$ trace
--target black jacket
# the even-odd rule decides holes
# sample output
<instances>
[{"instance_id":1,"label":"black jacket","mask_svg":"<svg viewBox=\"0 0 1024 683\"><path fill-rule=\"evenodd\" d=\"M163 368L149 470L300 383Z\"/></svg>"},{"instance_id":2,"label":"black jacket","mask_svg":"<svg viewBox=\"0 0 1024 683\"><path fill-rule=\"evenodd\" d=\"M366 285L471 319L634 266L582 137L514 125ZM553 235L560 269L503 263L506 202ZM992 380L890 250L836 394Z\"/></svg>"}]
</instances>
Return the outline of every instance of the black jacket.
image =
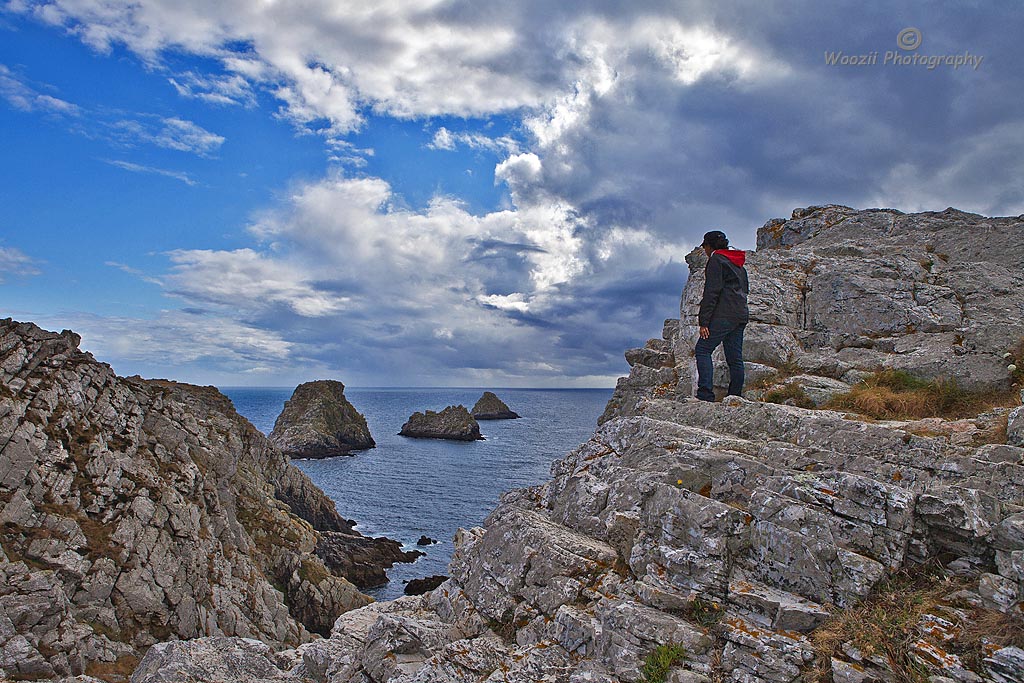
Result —
<instances>
[{"instance_id":1,"label":"black jacket","mask_svg":"<svg viewBox=\"0 0 1024 683\"><path fill-rule=\"evenodd\" d=\"M700 327L707 327L713 319L717 320L722 319L737 322L746 322L750 319L747 301L749 289L747 273L743 265L745 261L745 251L731 250L716 250L709 259L705 269L705 280L703 296L700 305L698 318Z\"/></svg>"}]
</instances>

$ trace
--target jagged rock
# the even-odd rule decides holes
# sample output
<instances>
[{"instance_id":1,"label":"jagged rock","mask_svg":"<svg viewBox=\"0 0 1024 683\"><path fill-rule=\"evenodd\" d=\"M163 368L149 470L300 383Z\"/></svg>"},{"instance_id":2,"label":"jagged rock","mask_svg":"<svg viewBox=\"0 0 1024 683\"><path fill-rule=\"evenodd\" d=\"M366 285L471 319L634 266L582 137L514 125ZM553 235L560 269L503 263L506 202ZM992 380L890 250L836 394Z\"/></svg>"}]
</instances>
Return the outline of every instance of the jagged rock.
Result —
<instances>
[{"instance_id":1,"label":"jagged rock","mask_svg":"<svg viewBox=\"0 0 1024 683\"><path fill-rule=\"evenodd\" d=\"M480 440L484 438L480 433L479 425L466 408L462 405L445 407L440 413L428 410L424 413L415 412L403 426L399 434L407 437L444 439L465 441Z\"/></svg>"},{"instance_id":2,"label":"jagged rock","mask_svg":"<svg viewBox=\"0 0 1024 683\"><path fill-rule=\"evenodd\" d=\"M332 532L323 532L316 552L329 570L344 577L360 588L370 588L382 585L388 581L386 571L396 563L413 562L425 553L415 550L403 551L401 543L392 539L384 538L369 538L356 533Z\"/></svg>"},{"instance_id":3,"label":"jagged rock","mask_svg":"<svg viewBox=\"0 0 1024 683\"><path fill-rule=\"evenodd\" d=\"M438 541L425 535L421 535L421 537L417 541L417 546L426 546L438 543Z\"/></svg>"},{"instance_id":4,"label":"jagged rock","mask_svg":"<svg viewBox=\"0 0 1024 683\"><path fill-rule=\"evenodd\" d=\"M985 661L989 674L996 683L1013 683L1024 680L1024 650L1017 647L1004 647L991 654Z\"/></svg>"},{"instance_id":5,"label":"jagged rock","mask_svg":"<svg viewBox=\"0 0 1024 683\"><path fill-rule=\"evenodd\" d=\"M352 451L373 448L375 444L363 415L356 410L344 395L344 383L332 380L319 380L301 384L295 390L277 419L269 437L270 441L290 457L303 458L319 458L350 454Z\"/></svg>"},{"instance_id":6,"label":"jagged rock","mask_svg":"<svg viewBox=\"0 0 1024 683\"><path fill-rule=\"evenodd\" d=\"M893 571L936 558L965 558L966 564L986 568L981 599L1012 612L1013 601L990 599L1022 588L1019 552L1024 549L1024 468L1017 462L978 456L983 450L905 431L905 423L862 423L838 413L732 399L720 404L648 398L639 403L639 415L609 419L589 441L552 466L552 479L543 485L506 494L481 528L458 531L450 579L418 601L377 604L343 614L328 643L303 647L329 653L332 681L477 681L519 680L638 681L644 656L659 644L686 644L688 680L712 674L716 664L738 681L793 683L818 656L809 636L837 608L857 604ZM925 640L940 630L931 625L913 649L919 666L935 674L958 671L961 681L973 675L960 660L942 656L943 643ZM843 680L888 680L891 673L866 659L853 665L836 658L833 676ZM691 617L695 597L719 610L713 630Z\"/></svg>"},{"instance_id":7,"label":"jagged rock","mask_svg":"<svg viewBox=\"0 0 1024 683\"><path fill-rule=\"evenodd\" d=\"M1007 443L1014 446L1024 447L1024 405L1010 412L1007 418ZM1024 390L1021 393L1021 399L1024 403Z\"/></svg>"},{"instance_id":8,"label":"jagged rock","mask_svg":"<svg viewBox=\"0 0 1024 683\"><path fill-rule=\"evenodd\" d=\"M298 644L310 638L310 631L328 632L338 614L371 601L344 578L328 570L320 556L336 567L351 549L322 547L321 540L333 532L359 537L324 494L243 417L218 390L161 380L122 377L77 348L79 336L67 331L57 334L8 319L0 321L0 504L4 546L0 558L0 676L57 678L81 674L91 666L122 668L155 642L171 638L192 638L206 634L257 637L271 645Z\"/></svg>"},{"instance_id":9,"label":"jagged rock","mask_svg":"<svg viewBox=\"0 0 1024 683\"><path fill-rule=\"evenodd\" d=\"M435 575L433 576L413 579L409 581L404 590L405 595L421 595L430 591L444 583L449 577L442 575Z\"/></svg>"},{"instance_id":10,"label":"jagged rock","mask_svg":"<svg viewBox=\"0 0 1024 683\"><path fill-rule=\"evenodd\" d=\"M748 253L751 320L745 335L745 359L777 368L789 361L812 373L845 380L844 373L886 367L904 370L923 378L953 377L969 389L1002 389L1010 386L1002 354L1024 335L1024 278L1019 267L1024 260L1024 217L990 218L953 210L908 214L893 210L860 210L833 205L795 210L792 220L773 219L758 231L758 251ZM691 395L695 376L691 352L697 332L696 312L703 285L704 253L697 249L686 258L691 273L681 301L682 324L674 348L680 395ZM727 384L727 373L719 351L715 383ZM1001 248L991 249L992 240L997 238Z\"/></svg>"},{"instance_id":11,"label":"jagged rock","mask_svg":"<svg viewBox=\"0 0 1024 683\"><path fill-rule=\"evenodd\" d=\"M208 683L212 681L219 683L283 683L287 681L302 683L288 676L277 667L271 647L257 640L242 638L210 637L184 642L170 642L157 644L150 648L131 678L131 683Z\"/></svg>"},{"instance_id":12,"label":"jagged rock","mask_svg":"<svg viewBox=\"0 0 1024 683\"><path fill-rule=\"evenodd\" d=\"M511 409L492 392L486 390L474 406L471 412L474 419L481 420L514 419L521 417Z\"/></svg>"}]
</instances>

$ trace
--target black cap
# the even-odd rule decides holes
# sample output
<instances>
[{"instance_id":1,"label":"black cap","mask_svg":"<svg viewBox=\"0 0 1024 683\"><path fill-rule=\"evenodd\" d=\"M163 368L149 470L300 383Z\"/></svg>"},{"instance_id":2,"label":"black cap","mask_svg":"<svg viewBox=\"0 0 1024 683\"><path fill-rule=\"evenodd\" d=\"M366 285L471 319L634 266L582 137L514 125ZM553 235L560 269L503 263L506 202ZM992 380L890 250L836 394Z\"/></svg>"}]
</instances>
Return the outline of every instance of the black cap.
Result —
<instances>
[{"instance_id":1,"label":"black cap","mask_svg":"<svg viewBox=\"0 0 1024 683\"><path fill-rule=\"evenodd\" d=\"M710 243L719 243L723 241L727 242L727 238L724 232L717 230L706 232L705 234L701 246L707 245Z\"/></svg>"}]
</instances>

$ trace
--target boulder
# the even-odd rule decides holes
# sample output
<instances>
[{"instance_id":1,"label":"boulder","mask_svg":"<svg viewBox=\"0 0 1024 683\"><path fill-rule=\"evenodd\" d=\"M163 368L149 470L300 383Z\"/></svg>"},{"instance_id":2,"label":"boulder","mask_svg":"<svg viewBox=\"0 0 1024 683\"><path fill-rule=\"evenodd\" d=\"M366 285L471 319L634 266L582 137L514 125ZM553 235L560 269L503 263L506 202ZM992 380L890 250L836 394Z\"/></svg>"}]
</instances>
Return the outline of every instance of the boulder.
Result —
<instances>
[{"instance_id":1,"label":"boulder","mask_svg":"<svg viewBox=\"0 0 1024 683\"><path fill-rule=\"evenodd\" d=\"M424 594L436 588L446 581L449 577L442 575L435 575L433 576L413 579L409 581L404 590L405 595L415 596Z\"/></svg>"},{"instance_id":2,"label":"boulder","mask_svg":"<svg viewBox=\"0 0 1024 683\"><path fill-rule=\"evenodd\" d=\"M425 553L417 550L403 551L401 543L392 539L381 537L374 538L363 536L355 532L323 532L315 553L323 560L326 567L339 576L343 576L361 589L377 587L388 582L386 571L396 563L404 563L413 562Z\"/></svg>"},{"instance_id":3,"label":"boulder","mask_svg":"<svg viewBox=\"0 0 1024 683\"><path fill-rule=\"evenodd\" d=\"M463 405L449 406L440 412L436 412L428 410L424 413L415 412L403 426L400 435L417 438L427 438L470 441L483 439L478 423Z\"/></svg>"},{"instance_id":4,"label":"boulder","mask_svg":"<svg viewBox=\"0 0 1024 683\"><path fill-rule=\"evenodd\" d=\"M856 373L885 368L900 369L923 379L956 378L963 388L981 391L1006 391L1012 382L1002 355L1024 336L1024 216L991 218L955 210L907 214L891 209L858 210L836 204L795 210L791 219L771 219L758 232L757 251L748 252L750 321L745 336L745 360L757 363L856 383ZM691 272L680 303L681 325L673 343L680 396L694 395L695 369L692 353L697 333L696 314L703 287L704 252L697 248L685 258ZM727 373L716 371L716 384L726 385ZM994 239L1002 246L991 249Z\"/></svg>"},{"instance_id":5,"label":"boulder","mask_svg":"<svg viewBox=\"0 0 1024 683\"><path fill-rule=\"evenodd\" d=\"M474 406L471 412L474 419L481 420L514 419L521 417L511 409L492 392L486 390Z\"/></svg>"},{"instance_id":6,"label":"boulder","mask_svg":"<svg viewBox=\"0 0 1024 683\"><path fill-rule=\"evenodd\" d=\"M258 640L244 638L208 637L185 642L170 642L157 644L148 651L131 678L131 683L207 683L214 681L221 683L283 683L296 680L288 677L276 665L272 649Z\"/></svg>"},{"instance_id":7,"label":"boulder","mask_svg":"<svg viewBox=\"0 0 1024 683\"><path fill-rule=\"evenodd\" d=\"M317 380L299 385L286 403L269 436L270 441L290 457L303 458L319 458L350 454L354 451L376 447L364 416L357 411L344 395L344 386L341 382L332 380Z\"/></svg>"}]
</instances>

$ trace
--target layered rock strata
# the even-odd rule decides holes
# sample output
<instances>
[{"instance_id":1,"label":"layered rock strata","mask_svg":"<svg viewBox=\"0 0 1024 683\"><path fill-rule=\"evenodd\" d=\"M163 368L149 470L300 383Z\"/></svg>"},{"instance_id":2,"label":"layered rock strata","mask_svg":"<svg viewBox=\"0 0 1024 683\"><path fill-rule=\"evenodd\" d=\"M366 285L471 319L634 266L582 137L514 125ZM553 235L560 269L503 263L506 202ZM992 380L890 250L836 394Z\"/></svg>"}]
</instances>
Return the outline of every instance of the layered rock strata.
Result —
<instances>
[{"instance_id":1,"label":"layered rock strata","mask_svg":"<svg viewBox=\"0 0 1024 683\"><path fill-rule=\"evenodd\" d=\"M472 416L478 420L518 419L520 416L509 408L509 406L500 399L493 392L485 391L481 397L476 403L471 411Z\"/></svg>"},{"instance_id":2,"label":"layered rock strata","mask_svg":"<svg viewBox=\"0 0 1024 683\"><path fill-rule=\"evenodd\" d=\"M354 451L376 447L364 416L357 411L344 395L344 383L332 380L317 380L299 385L286 403L269 436L270 441L290 457L301 458L321 458L350 454Z\"/></svg>"},{"instance_id":3,"label":"layered rock strata","mask_svg":"<svg viewBox=\"0 0 1024 683\"><path fill-rule=\"evenodd\" d=\"M465 441L480 440L484 438L481 434L479 425L466 408L461 405L456 406L449 406L440 412L430 411L414 413L403 426L399 434L407 437L442 439Z\"/></svg>"},{"instance_id":4,"label":"layered rock strata","mask_svg":"<svg viewBox=\"0 0 1024 683\"><path fill-rule=\"evenodd\" d=\"M277 647L307 642L313 632L327 633L339 613L371 602L344 575L358 580L362 572L330 571L353 562L352 543L400 548L395 541L362 538L335 510L334 504L234 409L230 401L214 388L115 375L111 368L78 349L79 337L70 331L57 334L7 319L0 321L0 675L36 679L124 670L155 642L212 635L251 637ZM355 564L373 562L365 556Z\"/></svg>"}]
</instances>

